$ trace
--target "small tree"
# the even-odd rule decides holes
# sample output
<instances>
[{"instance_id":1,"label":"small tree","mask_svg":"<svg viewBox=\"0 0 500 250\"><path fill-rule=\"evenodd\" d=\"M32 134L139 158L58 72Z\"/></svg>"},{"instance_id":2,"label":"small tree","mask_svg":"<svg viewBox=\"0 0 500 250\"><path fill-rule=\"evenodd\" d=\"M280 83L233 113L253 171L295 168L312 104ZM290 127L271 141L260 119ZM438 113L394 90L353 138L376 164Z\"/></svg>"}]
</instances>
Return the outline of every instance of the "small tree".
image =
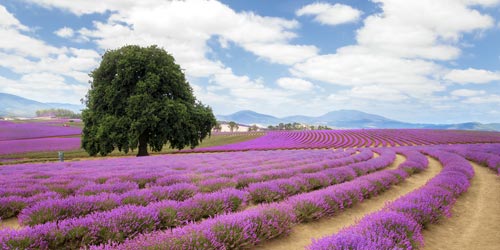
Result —
<instances>
[{"instance_id":1,"label":"small tree","mask_svg":"<svg viewBox=\"0 0 500 250\"><path fill-rule=\"evenodd\" d=\"M255 124L251 125L248 129L249 132L254 131L258 131L259 127Z\"/></svg>"},{"instance_id":2,"label":"small tree","mask_svg":"<svg viewBox=\"0 0 500 250\"><path fill-rule=\"evenodd\" d=\"M186 80L180 66L175 63L174 58L164 50L156 46L142 47L130 45L116 50L109 50L103 55L101 63L90 75L92 77L91 88L87 94L85 102L86 106L82 113L82 119L84 123L82 143L82 147L91 155L100 154L104 156L112 152L115 148L126 153L131 149L139 148L137 156L148 156L148 144L152 151L160 151L167 142L171 148L181 149L187 146L194 148L209 134L216 121L211 108L197 101L193 94L192 89Z\"/></svg>"},{"instance_id":3,"label":"small tree","mask_svg":"<svg viewBox=\"0 0 500 250\"><path fill-rule=\"evenodd\" d=\"M229 127L231 132L234 132L234 130L238 130L239 126L234 121L230 121L228 124Z\"/></svg>"},{"instance_id":4,"label":"small tree","mask_svg":"<svg viewBox=\"0 0 500 250\"><path fill-rule=\"evenodd\" d=\"M214 131L220 132L222 130L222 126L220 122L218 120L213 128Z\"/></svg>"}]
</instances>

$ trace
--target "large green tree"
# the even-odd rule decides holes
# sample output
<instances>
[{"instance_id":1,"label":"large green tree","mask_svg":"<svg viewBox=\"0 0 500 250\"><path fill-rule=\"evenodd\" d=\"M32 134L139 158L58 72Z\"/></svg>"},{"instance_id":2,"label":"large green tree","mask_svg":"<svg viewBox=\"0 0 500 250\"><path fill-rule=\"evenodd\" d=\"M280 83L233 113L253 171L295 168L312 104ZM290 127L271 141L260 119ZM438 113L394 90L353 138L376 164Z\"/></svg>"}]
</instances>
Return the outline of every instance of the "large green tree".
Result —
<instances>
[{"instance_id":1,"label":"large green tree","mask_svg":"<svg viewBox=\"0 0 500 250\"><path fill-rule=\"evenodd\" d=\"M129 45L119 49L107 51L103 56L99 67L91 72L91 87L85 99L86 108L82 113L82 119L84 123L82 146L90 155L106 155L117 149L126 153L130 150L138 149L138 156L148 155L148 146L153 151L160 151L164 145L168 144L171 148L181 149L187 146L194 148L209 134L216 121L210 107L204 105L194 97L192 89L186 80L180 66L176 64L174 58L164 50L156 46L144 47Z\"/></svg>"}]
</instances>

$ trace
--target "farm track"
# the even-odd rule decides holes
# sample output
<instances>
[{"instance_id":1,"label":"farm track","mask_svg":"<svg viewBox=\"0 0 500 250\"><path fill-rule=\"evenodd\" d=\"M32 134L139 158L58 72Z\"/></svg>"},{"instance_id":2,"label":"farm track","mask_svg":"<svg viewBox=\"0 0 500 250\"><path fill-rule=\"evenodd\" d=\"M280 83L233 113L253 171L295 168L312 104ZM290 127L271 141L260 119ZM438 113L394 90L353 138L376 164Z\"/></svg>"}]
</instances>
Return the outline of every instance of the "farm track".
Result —
<instances>
[{"instance_id":1,"label":"farm track","mask_svg":"<svg viewBox=\"0 0 500 250\"><path fill-rule=\"evenodd\" d=\"M403 182L390 188L390 189L379 195L363 201L352 208L347 209L341 213L333 217L321 219L322 220L294 226L290 235L284 237L269 241L257 246L255 249L266 250L285 250L302 249L311 244L313 238L318 239L335 233L344 228L354 224L366 215L381 209L385 206L387 202L392 201L424 185L441 171L442 165L435 159L429 157L429 167L424 171L420 173L412 175ZM397 155L396 162L401 162L405 160L403 156ZM394 168L399 165L395 163L388 168Z\"/></svg>"},{"instance_id":2,"label":"farm track","mask_svg":"<svg viewBox=\"0 0 500 250\"><path fill-rule=\"evenodd\" d=\"M500 177L486 167L471 162L476 174L472 179L470 189L457 199L457 201L452 209L452 216L443 220L437 224L431 225L423 232L425 244L424 249L428 250L447 249L457 249L470 250L474 249L489 250L500 249Z\"/></svg>"},{"instance_id":3,"label":"farm track","mask_svg":"<svg viewBox=\"0 0 500 250\"><path fill-rule=\"evenodd\" d=\"M17 217L12 217L14 218L11 218L3 220L0 221L0 230L3 229L11 228L12 229L21 229L21 226L18 221Z\"/></svg>"}]
</instances>

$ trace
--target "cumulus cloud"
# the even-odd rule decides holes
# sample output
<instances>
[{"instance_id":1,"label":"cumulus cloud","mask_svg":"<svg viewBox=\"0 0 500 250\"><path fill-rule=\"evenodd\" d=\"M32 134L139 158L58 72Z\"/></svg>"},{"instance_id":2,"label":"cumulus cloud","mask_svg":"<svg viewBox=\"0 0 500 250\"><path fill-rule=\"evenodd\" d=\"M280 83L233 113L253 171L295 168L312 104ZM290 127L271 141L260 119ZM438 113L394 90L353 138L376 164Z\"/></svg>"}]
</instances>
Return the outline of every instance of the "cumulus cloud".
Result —
<instances>
[{"instance_id":1,"label":"cumulus cloud","mask_svg":"<svg viewBox=\"0 0 500 250\"><path fill-rule=\"evenodd\" d=\"M444 79L448 80L455 83L462 84L472 83L479 84L483 84L491 82L500 80L500 72L495 72L479 69L469 68L464 70L455 69L448 72L444 77Z\"/></svg>"},{"instance_id":2,"label":"cumulus cloud","mask_svg":"<svg viewBox=\"0 0 500 250\"><path fill-rule=\"evenodd\" d=\"M30 99L42 102L55 102L76 104L80 104L79 100L84 97L88 89L87 84L68 84L62 76L49 73L35 73L33 74L25 74L18 80L13 80L0 76L0 82L3 82L0 86L0 92L8 93L21 96Z\"/></svg>"},{"instance_id":3,"label":"cumulus cloud","mask_svg":"<svg viewBox=\"0 0 500 250\"><path fill-rule=\"evenodd\" d=\"M277 84L281 87L285 89L293 90L298 91L309 91L313 89L314 88L314 84L308 81L301 79L297 78L283 77L277 80Z\"/></svg>"},{"instance_id":4,"label":"cumulus cloud","mask_svg":"<svg viewBox=\"0 0 500 250\"><path fill-rule=\"evenodd\" d=\"M358 21L362 13L361 11L350 6L336 3L337 4L332 5L328 3L317 2L317 3L310 4L303 7L296 11L296 15L299 16L310 15L314 16L314 21L322 24L329 25L336 25Z\"/></svg>"},{"instance_id":5,"label":"cumulus cloud","mask_svg":"<svg viewBox=\"0 0 500 250\"><path fill-rule=\"evenodd\" d=\"M59 29L54 32L57 36L64 38L70 38L74 36L74 30L72 28L66 27L62 27L64 28Z\"/></svg>"},{"instance_id":6,"label":"cumulus cloud","mask_svg":"<svg viewBox=\"0 0 500 250\"><path fill-rule=\"evenodd\" d=\"M293 75L304 77L342 86L352 87L372 85L378 85L380 88L395 89L416 97L421 97L444 89L444 86L434 79L439 73L439 66L431 62L420 60L411 60L383 55L370 53L369 51L355 51L346 48L347 50L341 50L336 54L323 55L312 58L303 63L296 64L291 71Z\"/></svg>"},{"instance_id":7,"label":"cumulus cloud","mask_svg":"<svg viewBox=\"0 0 500 250\"><path fill-rule=\"evenodd\" d=\"M4 6L0 5L0 26L2 29L13 28L17 30L27 31L30 29L29 28L21 24Z\"/></svg>"},{"instance_id":8,"label":"cumulus cloud","mask_svg":"<svg viewBox=\"0 0 500 250\"><path fill-rule=\"evenodd\" d=\"M5 7L0 5L0 35L3 39L0 39L0 66L20 75L18 79L12 79L1 77L2 87L1 85L0 92L4 92L18 95L40 101L79 103L80 98L84 96L88 88L88 82L90 79L88 74L91 69L97 66L100 56L95 50L52 46L41 40L30 33L30 29L17 20Z\"/></svg>"},{"instance_id":9,"label":"cumulus cloud","mask_svg":"<svg viewBox=\"0 0 500 250\"><path fill-rule=\"evenodd\" d=\"M364 21L364 25L356 33L357 44L338 48L335 54L326 54L314 56L303 62L295 64L290 71L294 76L316 80L340 86L351 87L349 95L369 99L368 90L373 90L374 96L381 90L388 89L394 89L401 94L396 97L403 99L407 96L421 100L427 100L436 92L446 90L446 85L442 82L443 76L449 71L437 62L456 59L461 53L458 43L464 33L484 30L490 28L494 25L494 19L472 8L473 5L490 5L493 1L460 1L450 0L436 1L430 0L412 1L390 0L372 0L380 5L382 12L368 16ZM370 89L365 86L378 86Z\"/></svg>"},{"instance_id":10,"label":"cumulus cloud","mask_svg":"<svg viewBox=\"0 0 500 250\"><path fill-rule=\"evenodd\" d=\"M357 32L357 41L362 46L389 54L409 58L420 58L438 60L448 60L456 58L461 53L455 43L464 32L469 32L493 27L494 19L470 7L467 1L446 0L438 1L428 0L412 1L390 0L373 0L381 5L383 14L369 16L364 22L364 27Z\"/></svg>"}]
</instances>

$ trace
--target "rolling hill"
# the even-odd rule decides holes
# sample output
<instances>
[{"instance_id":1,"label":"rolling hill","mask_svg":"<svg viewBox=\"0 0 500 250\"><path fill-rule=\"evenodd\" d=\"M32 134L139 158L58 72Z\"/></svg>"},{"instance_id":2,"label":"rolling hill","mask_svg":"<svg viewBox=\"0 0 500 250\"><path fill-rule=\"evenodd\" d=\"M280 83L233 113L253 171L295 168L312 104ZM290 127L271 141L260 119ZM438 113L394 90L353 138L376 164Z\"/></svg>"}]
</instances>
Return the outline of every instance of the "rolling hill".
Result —
<instances>
[{"instance_id":1,"label":"rolling hill","mask_svg":"<svg viewBox=\"0 0 500 250\"><path fill-rule=\"evenodd\" d=\"M18 96L4 93L0 93L0 116L19 117L35 117L37 110L54 108L67 109L72 111L79 114L84 107L83 105L79 105L60 103L45 103L39 102Z\"/></svg>"},{"instance_id":2,"label":"rolling hill","mask_svg":"<svg viewBox=\"0 0 500 250\"><path fill-rule=\"evenodd\" d=\"M269 115L259 113L249 110L244 110L228 115L220 115L216 116L218 120L225 121L233 121L244 124L257 124L262 126L275 125L282 123L291 123L296 122L311 125L326 125L333 128L418 128L441 129L477 130L493 130L500 131L500 123L496 123L484 124L476 122L472 122L455 124L422 124L408 123L390 119L377 115L354 110L342 110L332 111L320 116L315 117L311 116L291 116L280 118Z\"/></svg>"}]
</instances>

